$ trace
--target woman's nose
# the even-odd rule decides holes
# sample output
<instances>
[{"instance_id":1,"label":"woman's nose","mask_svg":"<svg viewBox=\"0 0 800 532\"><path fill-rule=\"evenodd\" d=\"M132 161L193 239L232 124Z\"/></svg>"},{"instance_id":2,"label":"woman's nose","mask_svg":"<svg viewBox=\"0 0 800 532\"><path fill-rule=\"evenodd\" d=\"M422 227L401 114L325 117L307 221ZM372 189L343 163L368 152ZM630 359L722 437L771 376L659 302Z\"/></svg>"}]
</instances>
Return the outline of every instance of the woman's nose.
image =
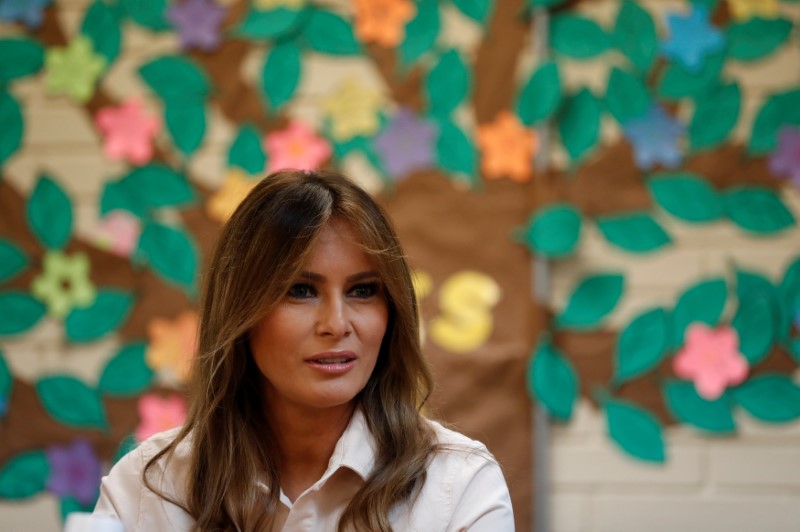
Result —
<instances>
[{"instance_id":1,"label":"woman's nose","mask_svg":"<svg viewBox=\"0 0 800 532\"><path fill-rule=\"evenodd\" d=\"M335 298L328 298L322 301L318 308L316 328L317 334L325 336L341 337L346 336L350 333L352 329L346 304L340 296Z\"/></svg>"}]
</instances>

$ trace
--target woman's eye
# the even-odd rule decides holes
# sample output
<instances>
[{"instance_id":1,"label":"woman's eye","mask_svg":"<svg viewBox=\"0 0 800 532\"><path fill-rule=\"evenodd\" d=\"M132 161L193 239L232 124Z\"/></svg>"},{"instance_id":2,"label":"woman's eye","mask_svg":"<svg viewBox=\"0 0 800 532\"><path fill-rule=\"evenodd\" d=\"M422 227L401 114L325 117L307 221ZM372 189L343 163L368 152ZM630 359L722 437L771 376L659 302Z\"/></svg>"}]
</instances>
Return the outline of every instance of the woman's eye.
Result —
<instances>
[{"instance_id":1,"label":"woman's eye","mask_svg":"<svg viewBox=\"0 0 800 532\"><path fill-rule=\"evenodd\" d=\"M289 288L287 293L290 297L298 299L303 299L315 296L314 295L314 290L312 286L308 284L296 284Z\"/></svg>"},{"instance_id":2,"label":"woman's eye","mask_svg":"<svg viewBox=\"0 0 800 532\"><path fill-rule=\"evenodd\" d=\"M361 298L369 298L374 296L378 293L379 289L378 283L369 283L365 284L360 284L355 286L351 289L351 293L354 297Z\"/></svg>"}]
</instances>

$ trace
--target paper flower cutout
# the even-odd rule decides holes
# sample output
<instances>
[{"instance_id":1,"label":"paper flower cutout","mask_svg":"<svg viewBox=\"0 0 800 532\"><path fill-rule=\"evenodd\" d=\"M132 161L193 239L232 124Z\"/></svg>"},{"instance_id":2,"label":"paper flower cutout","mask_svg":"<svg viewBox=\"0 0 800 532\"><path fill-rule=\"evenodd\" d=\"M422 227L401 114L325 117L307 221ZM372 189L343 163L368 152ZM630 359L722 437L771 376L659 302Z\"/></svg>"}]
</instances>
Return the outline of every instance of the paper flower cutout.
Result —
<instances>
[{"instance_id":1,"label":"paper flower cutout","mask_svg":"<svg viewBox=\"0 0 800 532\"><path fill-rule=\"evenodd\" d=\"M413 112L407 109L401 109L393 118L389 124L375 139L374 144L389 174L396 178L402 178L412 170L426 168L432 166L434 158L433 146L436 135L436 128L430 123L417 117Z\"/></svg>"},{"instance_id":2,"label":"paper flower cutout","mask_svg":"<svg viewBox=\"0 0 800 532\"><path fill-rule=\"evenodd\" d=\"M92 42L88 37L81 35L72 40L66 48L49 48L46 53L45 62L46 77L45 84L48 91L55 94L65 94L73 98L76 102L84 103L93 95L95 85L106 65L106 58L94 52Z\"/></svg>"},{"instance_id":3,"label":"paper flower cutout","mask_svg":"<svg viewBox=\"0 0 800 532\"><path fill-rule=\"evenodd\" d=\"M327 141L319 136L310 128L301 122L293 120L286 129L266 134L264 142L264 149L269 154L268 169L270 173L279 170L288 168L306 170L315 170L330 157L331 148Z\"/></svg>"},{"instance_id":4,"label":"paper flower cutout","mask_svg":"<svg viewBox=\"0 0 800 532\"><path fill-rule=\"evenodd\" d=\"M135 431L135 439L140 443L155 434L181 425L185 422L188 409L184 398L175 394L165 397L154 394L145 394L138 400L138 410L140 418L140 422Z\"/></svg>"},{"instance_id":5,"label":"paper flower cutout","mask_svg":"<svg viewBox=\"0 0 800 532\"><path fill-rule=\"evenodd\" d=\"M780 11L780 7L779 0L728 0L728 4L733 18L739 21L744 21L754 17L758 17L767 19L779 17Z\"/></svg>"},{"instance_id":6,"label":"paper flower cutout","mask_svg":"<svg viewBox=\"0 0 800 532\"><path fill-rule=\"evenodd\" d=\"M355 0L354 4L355 24L355 34L364 42L372 42L391 49L401 43L405 35L405 26L416 14L416 5L410 0Z\"/></svg>"},{"instance_id":7,"label":"paper flower cutout","mask_svg":"<svg viewBox=\"0 0 800 532\"><path fill-rule=\"evenodd\" d=\"M241 202L257 184L259 180L251 178L239 169L230 169L227 174L223 184L209 200L206 207L208 215L213 219L221 223L225 223L230 217Z\"/></svg>"},{"instance_id":8,"label":"paper flower cutout","mask_svg":"<svg viewBox=\"0 0 800 532\"><path fill-rule=\"evenodd\" d=\"M90 264L86 253L76 253L69 256L60 251L48 250L43 260L43 272L34 279L31 285L31 291L34 296L46 304L48 313L52 316L60 319L68 315L73 308L80 308L89 306L94 302L96 295L96 290L89 278Z\"/></svg>"},{"instance_id":9,"label":"paper flower cutout","mask_svg":"<svg viewBox=\"0 0 800 532\"><path fill-rule=\"evenodd\" d=\"M44 8L48 6L52 0L2 0L0 3L0 20L11 22L21 22L30 28L34 29L40 27Z\"/></svg>"},{"instance_id":10,"label":"paper flower cutout","mask_svg":"<svg viewBox=\"0 0 800 532\"><path fill-rule=\"evenodd\" d=\"M378 90L366 86L357 78L351 77L344 80L323 102L323 110L325 115L331 122L331 136L337 141L345 141L357 136L373 136L380 128L379 111L384 102L384 98Z\"/></svg>"},{"instance_id":11,"label":"paper flower cutout","mask_svg":"<svg viewBox=\"0 0 800 532\"><path fill-rule=\"evenodd\" d=\"M142 103L138 98L132 98L117 107L107 107L100 110L95 117L98 128L105 134L104 151L109 160L126 160L136 165L143 165L151 159L153 154L153 140L160 130L161 124L159 118L146 112Z\"/></svg>"},{"instance_id":12,"label":"paper flower cutout","mask_svg":"<svg viewBox=\"0 0 800 532\"><path fill-rule=\"evenodd\" d=\"M682 156L679 146L679 141L686 128L665 112L660 106L654 105L644 117L637 119L631 120L623 126L624 134L633 145L636 164L640 169L649 170L659 163L671 169L681 164Z\"/></svg>"},{"instance_id":13,"label":"paper flower cutout","mask_svg":"<svg viewBox=\"0 0 800 532\"><path fill-rule=\"evenodd\" d=\"M705 8L695 7L686 17L675 13L667 14L668 31L669 38L662 46L662 51L669 57L677 60L688 70L692 72L699 72L704 65L706 56L721 51L725 45L725 41L721 32L709 23L708 13Z\"/></svg>"},{"instance_id":14,"label":"paper flower cutout","mask_svg":"<svg viewBox=\"0 0 800 532\"><path fill-rule=\"evenodd\" d=\"M796 188L800 188L800 128L794 128L784 127L779 133L777 150L770 156L769 166L772 173L777 176L784 176L791 179Z\"/></svg>"},{"instance_id":15,"label":"paper flower cutout","mask_svg":"<svg viewBox=\"0 0 800 532\"><path fill-rule=\"evenodd\" d=\"M132 214L124 210L113 210L103 217L93 231L92 238L93 243L99 247L122 257L130 257L137 247L142 228L140 220Z\"/></svg>"},{"instance_id":16,"label":"paper flower cutout","mask_svg":"<svg viewBox=\"0 0 800 532\"><path fill-rule=\"evenodd\" d=\"M739 351L739 339L736 330L728 326L713 329L702 323L693 323L687 329L684 347L677 354L673 361L673 370L678 377L692 380L699 395L708 400L715 400L723 394L727 386L736 385L744 381L748 372L748 362Z\"/></svg>"},{"instance_id":17,"label":"paper flower cutout","mask_svg":"<svg viewBox=\"0 0 800 532\"><path fill-rule=\"evenodd\" d=\"M154 318L147 324L147 333L150 341L146 350L146 363L153 369L157 371L165 371L169 376L182 382L185 381L197 349L197 338L199 322L197 314L192 311L187 311L180 314L174 319Z\"/></svg>"},{"instance_id":18,"label":"paper flower cutout","mask_svg":"<svg viewBox=\"0 0 800 532\"><path fill-rule=\"evenodd\" d=\"M307 0L254 0L253 5L256 9L265 11L280 8L295 10L298 10L306 5Z\"/></svg>"},{"instance_id":19,"label":"paper flower cutout","mask_svg":"<svg viewBox=\"0 0 800 532\"><path fill-rule=\"evenodd\" d=\"M51 446L45 451L51 470L47 485L48 491L62 498L73 497L83 505L90 505L94 503L98 495L101 476L101 464L90 443L83 439L79 439L66 446Z\"/></svg>"},{"instance_id":20,"label":"paper flower cutout","mask_svg":"<svg viewBox=\"0 0 800 532\"><path fill-rule=\"evenodd\" d=\"M220 27L225 17L225 9L217 4L212 0L186 0L173 4L167 11L167 18L179 32L181 46L184 50L194 48L205 51L213 51L218 47L221 39Z\"/></svg>"},{"instance_id":21,"label":"paper flower cutout","mask_svg":"<svg viewBox=\"0 0 800 532\"><path fill-rule=\"evenodd\" d=\"M477 138L482 154L482 161L481 166L484 174L487 178L496 179L507 177L518 182L524 182L530 180L532 173L532 162L539 145L538 138L535 132L524 127L517 116L506 110L498 114L492 122L479 126Z\"/></svg>"}]
</instances>

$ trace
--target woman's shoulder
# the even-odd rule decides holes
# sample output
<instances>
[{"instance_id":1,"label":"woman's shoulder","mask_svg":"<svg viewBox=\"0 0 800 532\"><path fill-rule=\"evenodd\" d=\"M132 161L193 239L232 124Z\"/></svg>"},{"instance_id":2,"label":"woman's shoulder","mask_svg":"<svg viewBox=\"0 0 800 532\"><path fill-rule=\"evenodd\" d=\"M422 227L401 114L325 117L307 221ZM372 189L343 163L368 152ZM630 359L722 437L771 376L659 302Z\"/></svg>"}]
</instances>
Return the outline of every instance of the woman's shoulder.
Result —
<instances>
[{"instance_id":1,"label":"woman's shoulder","mask_svg":"<svg viewBox=\"0 0 800 532\"><path fill-rule=\"evenodd\" d=\"M477 440L472 439L461 433L447 427L435 420L425 419L435 434L437 445L443 449L453 449L454 451L475 452L485 453L494 462L494 458L483 443Z\"/></svg>"}]
</instances>

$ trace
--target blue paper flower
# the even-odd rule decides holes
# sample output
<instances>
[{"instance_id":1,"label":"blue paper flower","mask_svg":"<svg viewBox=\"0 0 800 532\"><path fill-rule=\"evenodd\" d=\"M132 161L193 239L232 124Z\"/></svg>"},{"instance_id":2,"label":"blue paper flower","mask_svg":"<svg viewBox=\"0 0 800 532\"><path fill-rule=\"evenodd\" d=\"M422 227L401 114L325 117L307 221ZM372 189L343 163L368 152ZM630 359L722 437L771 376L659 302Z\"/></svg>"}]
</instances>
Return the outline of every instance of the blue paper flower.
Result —
<instances>
[{"instance_id":1,"label":"blue paper flower","mask_svg":"<svg viewBox=\"0 0 800 532\"><path fill-rule=\"evenodd\" d=\"M44 8L48 6L52 0L0 0L0 19L9 22L21 22L30 28L34 29L39 27L42 22Z\"/></svg>"},{"instance_id":2,"label":"blue paper flower","mask_svg":"<svg viewBox=\"0 0 800 532\"><path fill-rule=\"evenodd\" d=\"M686 128L657 105L653 105L644 117L630 121L623 127L625 135L633 146L636 164L641 170L649 170L658 164L671 168L678 166L681 162L682 156L679 146L679 141Z\"/></svg>"},{"instance_id":3,"label":"blue paper flower","mask_svg":"<svg viewBox=\"0 0 800 532\"><path fill-rule=\"evenodd\" d=\"M705 62L706 57L722 50L726 44L722 33L709 23L707 9L700 7L695 7L686 17L673 13L667 15L669 39L663 43L662 50L665 55L680 62L686 69L692 72L697 72L701 70Z\"/></svg>"}]
</instances>

